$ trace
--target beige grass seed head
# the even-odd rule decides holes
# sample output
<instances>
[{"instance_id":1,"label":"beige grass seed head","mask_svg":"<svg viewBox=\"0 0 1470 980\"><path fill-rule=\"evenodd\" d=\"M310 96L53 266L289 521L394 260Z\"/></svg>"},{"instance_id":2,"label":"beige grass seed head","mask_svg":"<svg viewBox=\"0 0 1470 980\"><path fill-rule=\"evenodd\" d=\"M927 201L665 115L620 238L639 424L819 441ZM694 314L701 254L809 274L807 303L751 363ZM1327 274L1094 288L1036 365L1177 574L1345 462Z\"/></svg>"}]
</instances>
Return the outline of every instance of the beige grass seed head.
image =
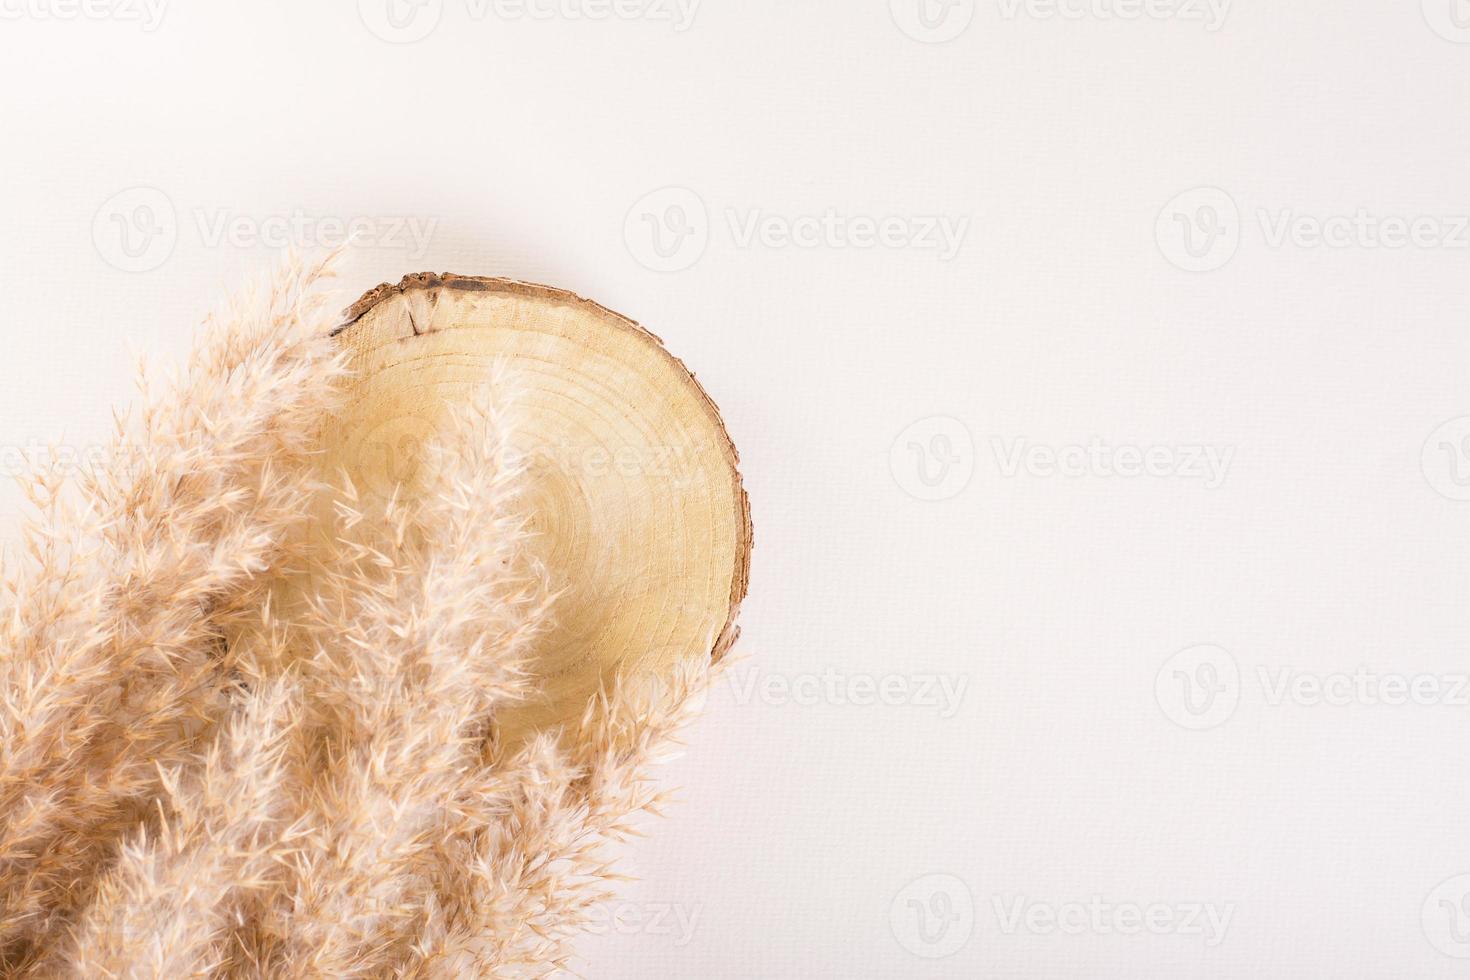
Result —
<instances>
[{"instance_id":1,"label":"beige grass seed head","mask_svg":"<svg viewBox=\"0 0 1470 980\"><path fill-rule=\"evenodd\" d=\"M496 712L536 696L529 664L555 615L558 584L535 559L520 491L526 469L511 448L516 421L515 377L499 372L439 446L427 485L378 505L361 500L349 480L320 472L318 439L341 398L346 362L329 334L338 314L322 285L332 264L290 261L270 283L212 320L184 370L170 380L144 382L142 407L119 423L110 457L125 464L66 484L46 473L24 485L38 515L25 527L23 561L4 570L0 613L0 975L92 978L545 976L568 966L576 934L618 881L614 847L665 800L650 774L701 702L709 676L706 651L693 651L662 685L614 681L592 700L580 722L517 742L497 737Z\"/></svg>"}]
</instances>

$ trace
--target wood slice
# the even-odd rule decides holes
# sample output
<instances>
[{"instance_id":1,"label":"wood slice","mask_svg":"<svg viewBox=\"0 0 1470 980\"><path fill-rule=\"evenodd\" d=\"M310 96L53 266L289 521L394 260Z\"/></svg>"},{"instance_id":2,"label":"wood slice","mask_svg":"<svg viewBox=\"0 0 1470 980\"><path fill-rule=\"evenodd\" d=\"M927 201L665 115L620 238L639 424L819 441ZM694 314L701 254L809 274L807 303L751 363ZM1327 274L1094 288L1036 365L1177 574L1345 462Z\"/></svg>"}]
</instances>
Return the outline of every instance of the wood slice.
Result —
<instances>
[{"instance_id":1,"label":"wood slice","mask_svg":"<svg viewBox=\"0 0 1470 980\"><path fill-rule=\"evenodd\" d=\"M538 648L535 667L545 698L501 718L502 731L519 732L573 719L611 672L656 671L687 655L721 657L736 636L735 618L746 591L752 530L736 452L713 403L689 371L653 335L626 318L561 289L501 279L421 273L373 289L351 308L338 335L349 351L355 375L345 413L327 434L328 462L349 472L359 487L387 493L400 484L412 490L426 443L448 423L449 406L472 397L502 358L516 381L516 449L533 459L526 499L541 556L564 595L556 602L555 627Z\"/></svg>"}]
</instances>

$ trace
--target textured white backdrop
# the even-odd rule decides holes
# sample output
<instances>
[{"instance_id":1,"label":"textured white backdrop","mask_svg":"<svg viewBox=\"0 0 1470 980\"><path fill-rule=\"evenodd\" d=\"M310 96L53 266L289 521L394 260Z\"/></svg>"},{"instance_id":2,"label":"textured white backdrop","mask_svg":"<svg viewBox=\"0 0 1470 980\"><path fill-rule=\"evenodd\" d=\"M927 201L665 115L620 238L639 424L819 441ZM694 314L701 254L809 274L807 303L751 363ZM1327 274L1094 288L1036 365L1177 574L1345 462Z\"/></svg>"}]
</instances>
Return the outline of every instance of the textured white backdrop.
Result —
<instances>
[{"instance_id":1,"label":"textured white backdrop","mask_svg":"<svg viewBox=\"0 0 1470 980\"><path fill-rule=\"evenodd\" d=\"M630 857L641 878L583 947L589 977L1451 977L1470 969L1470 499L1470 118L1470 2L1455 0L763 0L342 0L0 0L0 263L6 288L0 380L0 464L24 466L48 438L85 450L130 391L129 350L180 353L200 312L283 242L328 244L352 222L367 241L346 270L350 292L421 269L518 277L568 287L648 324L700 375L741 447L758 536L741 663L672 772L687 800Z\"/></svg>"}]
</instances>

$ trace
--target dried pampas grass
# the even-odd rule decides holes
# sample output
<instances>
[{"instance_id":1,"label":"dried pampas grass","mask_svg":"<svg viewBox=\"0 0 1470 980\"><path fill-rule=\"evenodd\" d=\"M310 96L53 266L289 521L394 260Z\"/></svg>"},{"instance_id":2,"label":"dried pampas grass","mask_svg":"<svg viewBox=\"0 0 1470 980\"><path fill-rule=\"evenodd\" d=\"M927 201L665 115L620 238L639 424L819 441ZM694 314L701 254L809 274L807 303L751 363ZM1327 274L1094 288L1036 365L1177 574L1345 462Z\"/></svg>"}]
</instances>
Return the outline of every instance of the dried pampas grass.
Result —
<instances>
[{"instance_id":1,"label":"dried pampas grass","mask_svg":"<svg viewBox=\"0 0 1470 980\"><path fill-rule=\"evenodd\" d=\"M496 711L535 696L527 661L555 614L557 584L532 557L517 492L525 472L514 445L514 379L500 373L447 437L425 486L380 504L361 499L349 482L318 472L319 435L341 396L345 362L329 334L337 316L321 286L331 264L288 263L272 283L211 322L186 370L162 384L146 383L141 410L118 423L111 471L84 476L74 487L42 474L25 487L38 515L25 527L23 560L5 571L0 637L0 975L99 977L381 977L543 976L566 966L587 913L618 879L608 847L626 837L635 814L657 811L663 799L649 775L697 704L710 670L697 650L664 684L611 683L578 724L507 745L496 735Z\"/></svg>"},{"instance_id":2,"label":"dried pampas grass","mask_svg":"<svg viewBox=\"0 0 1470 980\"><path fill-rule=\"evenodd\" d=\"M108 468L86 472L74 489L45 473L22 484L39 513L25 528L26 562L4 577L6 609L0 624L0 945L10 957L47 936L88 897L91 874L147 812L162 789L158 768L182 764L198 753L219 705L222 618L259 599L265 575L286 557L282 551L310 493L307 462L323 410L332 408L343 359L323 334L333 315L315 287L326 269L293 265L264 293L247 297L211 325L183 374L159 384L143 377L144 404L135 416L119 420Z\"/></svg>"}]
</instances>

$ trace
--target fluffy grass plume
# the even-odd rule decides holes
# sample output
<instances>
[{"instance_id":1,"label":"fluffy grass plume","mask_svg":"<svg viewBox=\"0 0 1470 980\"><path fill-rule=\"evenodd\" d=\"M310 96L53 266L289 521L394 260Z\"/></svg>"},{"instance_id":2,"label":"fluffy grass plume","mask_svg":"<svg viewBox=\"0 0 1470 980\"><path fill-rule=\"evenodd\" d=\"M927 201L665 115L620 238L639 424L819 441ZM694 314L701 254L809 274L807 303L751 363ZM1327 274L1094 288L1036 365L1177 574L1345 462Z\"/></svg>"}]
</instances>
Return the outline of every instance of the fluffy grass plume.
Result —
<instances>
[{"instance_id":1,"label":"fluffy grass plume","mask_svg":"<svg viewBox=\"0 0 1470 980\"><path fill-rule=\"evenodd\" d=\"M116 864L103 880L77 928L75 942L52 967L79 977L208 977L225 961L229 937L250 899L274 877L274 861L295 836L286 823L283 756L296 720L295 685L282 679L255 691L240 691L238 709L204 757L201 774L167 773L163 778L165 797L157 826L125 844Z\"/></svg>"},{"instance_id":2,"label":"fluffy grass plume","mask_svg":"<svg viewBox=\"0 0 1470 980\"><path fill-rule=\"evenodd\" d=\"M220 702L221 618L257 599L263 574L276 567L310 490L306 455L313 451L323 411L330 410L344 368L342 356L326 335L336 314L318 287L329 266L289 263L264 291L247 296L211 322L184 371L160 382L142 376L142 405L135 415L119 419L107 466L85 473L71 489L50 473L23 484L39 514L24 528L24 560L4 576L6 592L0 623L0 951L0 963L20 957L90 894L89 880L148 809L161 788L159 770L196 760Z\"/></svg>"},{"instance_id":3,"label":"fluffy grass plume","mask_svg":"<svg viewBox=\"0 0 1470 980\"><path fill-rule=\"evenodd\" d=\"M649 683L613 682L590 703L580 722L565 732L545 734L510 752L493 746L479 778L466 781L458 805L448 813L421 932L404 975L415 977L548 976L569 967L575 936L587 925L592 907L609 900L624 877L615 870L615 846L636 833L634 822L641 814L659 814L669 795L654 784L653 769L680 748L680 734L702 706L715 668L700 658L685 658L670 677Z\"/></svg>"},{"instance_id":4,"label":"fluffy grass plume","mask_svg":"<svg viewBox=\"0 0 1470 980\"><path fill-rule=\"evenodd\" d=\"M524 471L506 443L501 416L487 403L462 416L412 503L395 498L379 513L364 514L351 502L339 500L335 560L315 569L308 621L315 652L305 665L306 705L313 727L301 811L310 836L289 862L290 878L264 923L273 936L278 973L312 977L386 976L414 938L416 884L439 819L477 763L478 748L497 705L523 699L529 687L525 665L533 640L547 625L553 595L545 570L525 556L528 533L515 508L515 492Z\"/></svg>"},{"instance_id":5,"label":"fluffy grass plume","mask_svg":"<svg viewBox=\"0 0 1470 980\"><path fill-rule=\"evenodd\" d=\"M612 680L576 723L509 745L497 735L496 712L536 695L530 663L555 614L556 584L534 557L521 495L527 472L515 445L515 383L501 372L456 421L417 485L385 502L360 499L350 481L320 474L320 432L341 398L345 362L329 334L338 316L319 286L329 266L290 263L265 291L245 297L212 323L182 373L145 386L141 409L119 422L110 468L68 485L44 473L26 487L39 515L26 526L22 561L6 571L0 634L0 977L152 978L275 977L287 978L545 976L568 967L576 934L618 881L614 847L665 800L651 775L701 701L709 669L697 652L661 683Z\"/></svg>"}]
</instances>

